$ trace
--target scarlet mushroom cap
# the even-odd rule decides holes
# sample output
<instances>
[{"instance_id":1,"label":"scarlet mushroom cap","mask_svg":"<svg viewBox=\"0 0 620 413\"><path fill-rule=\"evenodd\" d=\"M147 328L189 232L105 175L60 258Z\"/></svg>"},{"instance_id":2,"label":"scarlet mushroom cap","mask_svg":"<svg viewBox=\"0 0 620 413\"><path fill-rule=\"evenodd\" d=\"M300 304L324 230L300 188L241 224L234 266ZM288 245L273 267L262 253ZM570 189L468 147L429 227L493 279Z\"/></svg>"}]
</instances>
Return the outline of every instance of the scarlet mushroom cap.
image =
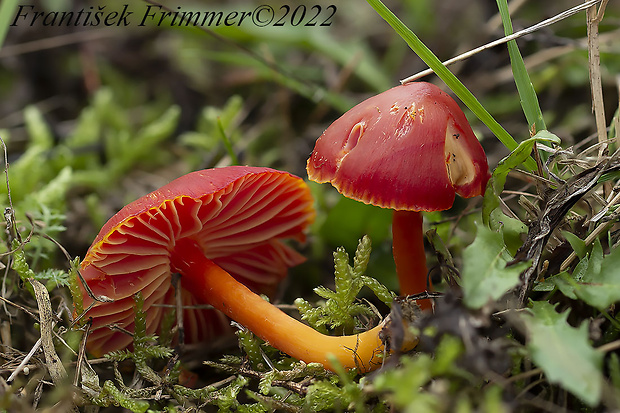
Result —
<instances>
[{"instance_id":1,"label":"scarlet mushroom cap","mask_svg":"<svg viewBox=\"0 0 620 413\"><path fill-rule=\"evenodd\" d=\"M466 198L482 194L489 178L488 164L484 152L459 106L451 97L436 86L421 81L395 87L361 102L331 124L318 139L313 152L307 163L307 170L309 179L320 183L329 182L345 196L365 203L396 210L433 211L449 209L453 204L456 193Z\"/></svg>"},{"instance_id":2,"label":"scarlet mushroom cap","mask_svg":"<svg viewBox=\"0 0 620 413\"><path fill-rule=\"evenodd\" d=\"M144 307L147 317L147 334L156 333L166 309L161 304L175 304L175 295L171 280L173 259L179 261L182 247L188 241L198 246L209 260L258 293L271 293L286 274L288 268L303 262L304 258L285 243L285 239L305 240L304 231L314 219L313 200L303 180L288 173L267 168L232 166L223 168L197 171L181 177L124 207L103 226L81 264L80 272L95 296L106 296L114 302L96 302L86 315L92 318L92 331L87 343L88 350L97 355L127 347L133 341L129 335L107 328L114 323L132 332L134 327L133 296L141 291L145 300ZM210 340L228 328L229 320L221 313L212 309L184 309L185 342L190 343ZM203 304L194 296L192 287L186 288L181 276L183 306ZM84 309L93 303L82 287Z\"/></svg>"}]
</instances>

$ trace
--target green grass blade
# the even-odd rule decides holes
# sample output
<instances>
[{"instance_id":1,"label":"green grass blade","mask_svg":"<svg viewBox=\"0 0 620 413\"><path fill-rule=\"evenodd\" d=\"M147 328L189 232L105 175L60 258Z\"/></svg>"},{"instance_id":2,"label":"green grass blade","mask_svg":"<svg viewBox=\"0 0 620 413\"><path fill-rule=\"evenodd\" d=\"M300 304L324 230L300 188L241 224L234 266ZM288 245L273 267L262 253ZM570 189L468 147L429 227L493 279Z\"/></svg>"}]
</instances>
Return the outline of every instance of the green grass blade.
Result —
<instances>
[{"instance_id":1,"label":"green grass blade","mask_svg":"<svg viewBox=\"0 0 620 413\"><path fill-rule=\"evenodd\" d=\"M219 132L220 132L220 136L227 151L231 159L231 165L240 165L238 158L235 152L230 139L226 133L220 117L218 116L217 120L217 124Z\"/></svg>"},{"instance_id":2,"label":"green grass blade","mask_svg":"<svg viewBox=\"0 0 620 413\"><path fill-rule=\"evenodd\" d=\"M532 84L519 49L515 40L510 40L507 45L511 62L512 71L520 98L521 104L529 126L530 130L533 131L532 135L539 131L547 129L546 127L535 90ZM505 35L508 36L513 33L513 29L508 9L507 0L497 0L497 2L504 29Z\"/></svg>"},{"instance_id":3,"label":"green grass blade","mask_svg":"<svg viewBox=\"0 0 620 413\"><path fill-rule=\"evenodd\" d=\"M0 48L3 44L11 22L15 15L15 11L20 0L3 0L0 4Z\"/></svg>"},{"instance_id":4,"label":"green grass blade","mask_svg":"<svg viewBox=\"0 0 620 413\"><path fill-rule=\"evenodd\" d=\"M366 0L375 10L394 30L409 46L439 77L459 98L495 135L510 151L514 150L518 145L509 133L502 127L453 73L449 71L424 43L405 25L379 0ZM536 164L532 158L528 158L524 163L527 168L531 170L536 169Z\"/></svg>"}]
</instances>

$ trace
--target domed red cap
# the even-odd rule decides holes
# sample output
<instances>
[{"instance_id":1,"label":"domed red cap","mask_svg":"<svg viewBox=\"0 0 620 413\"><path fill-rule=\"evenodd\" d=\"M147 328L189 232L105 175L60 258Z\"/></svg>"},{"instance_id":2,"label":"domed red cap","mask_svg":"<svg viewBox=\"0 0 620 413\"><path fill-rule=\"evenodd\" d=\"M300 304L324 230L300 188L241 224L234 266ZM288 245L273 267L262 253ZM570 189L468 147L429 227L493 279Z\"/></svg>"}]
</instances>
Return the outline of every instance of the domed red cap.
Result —
<instances>
[{"instance_id":1,"label":"domed red cap","mask_svg":"<svg viewBox=\"0 0 620 413\"><path fill-rule=\"evenodd\" d=\"M329 182L345 196L368 204L399 210L429 211L450 209L456 193L466 198L482 194L489 178L487 159L465 116L456 102L437 87L428 83L417 82L395 87L358 104L330 125L318 139L307 165L309 179L320 183Z\"/></svg>"}]
</instances>

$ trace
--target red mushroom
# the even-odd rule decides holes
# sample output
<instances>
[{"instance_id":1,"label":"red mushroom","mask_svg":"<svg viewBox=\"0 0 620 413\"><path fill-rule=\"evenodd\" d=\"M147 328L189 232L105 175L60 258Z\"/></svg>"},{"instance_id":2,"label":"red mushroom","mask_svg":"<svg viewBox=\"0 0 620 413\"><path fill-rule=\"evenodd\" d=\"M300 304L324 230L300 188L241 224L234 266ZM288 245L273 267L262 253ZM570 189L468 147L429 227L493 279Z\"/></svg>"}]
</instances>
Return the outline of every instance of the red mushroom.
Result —
<instances>
[{"instance_id":1,"label":"red mushroom","mask_svg":"<svg viewBox=\"0 0 620 413\"><path fill-rule=\"evenodd\" d=\"M359 367L364 372L379 365L383 347L379 335L381 326L357 335L342 337L325 336L286 314L249 289L246 284L256 291L269 291L285 275L287 268L304 260L282 241L289 238L303 240L305 229L314 218L313 202L306 184L299 178L287 173L266 168L242 167L227 167L190 173L128 205L108 221L94 241L82 263L80 272L95 296L105 295L114 302L97 302L86 314L93 319L92 333L87 342L88 349L96 355L128 346L133 340L126 334L108 329L111 324L117 324L128 330L133 330L133 295L140 290L145 298L144 308L147 315L147 333L154 333L160 324L163 309L155 304L174 303L171 274L179 272L184 304L209 304L222 313L210 310L183 310L188 342L207 341L219 333L225 324L223 314L243 325L275 347L292 356L307 362L319 362L330 368L329 354L334 354L345 368ZM83 291L85 308L94 301Z\"/></svg>"},{"instance_id":2,"label":"red mushroom","mask_svg":"<svg viewBox=\"0 0 620 413\"><path fill-rule=\"evenodd\" d=\"M466 198L483 194L489 176L487 159L466 118L456 102L437 87L427 83L420 82L401 85L361 102L332 123L318 139L307 165L308 177L318 183L329 182L345 196L366 203L393 210L393 252L402 295L407 295L427 291L427 272L424 248L421 211L447 210L452 206L456 193ZM430 308L430 302L420 302L421 308Z\"/></svg>"}]
</instances>

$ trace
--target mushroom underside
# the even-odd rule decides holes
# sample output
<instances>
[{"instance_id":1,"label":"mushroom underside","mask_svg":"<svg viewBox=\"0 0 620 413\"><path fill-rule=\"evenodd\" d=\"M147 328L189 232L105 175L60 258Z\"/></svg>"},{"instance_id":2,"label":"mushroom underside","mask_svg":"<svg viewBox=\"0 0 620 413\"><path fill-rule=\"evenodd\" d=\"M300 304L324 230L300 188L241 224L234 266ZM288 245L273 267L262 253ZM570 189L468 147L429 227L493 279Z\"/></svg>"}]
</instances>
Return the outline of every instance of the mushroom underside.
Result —
<instances>
[{"instance_id":1,"label":"mushroom underside","mask_svg":"<svg viewBox=\"0 0 620 413\"><path fill-rule=\"evenodd\" d=\"M170 194L170 188L176 181L136 201L143 208L141 213L136 212L133 203L126 207L131 213L121 220L114 218L115 224L112 228L104 228L82 262L81 273L96 297L102 295L115 301L95 303L85 316L92 318L92 332L88 342L89 349L98 354L126 347L132 341L131 337L119 330L109 330L114 324L133 332L134 302L133 296L141 291L145 300L144 309L147 315L147 334L158 332L164 316L173 309L176 301L174 288L171 282L172 269L170 263L172 257L185 253L177 245L182 238L194 240L209 258L258 293L273 294L289 268L304 261L304 257L289 246L287 239L304 240L304 230L313 219L312 198L302 180L287 173L263 168L245 167L234 171L234 180L214 191L195 198L182 194L182 186L176 185L176 196ZM186 288L181 279L185 335L187 343L206 341L229 329L227 320L213 310L194 307L204 303L197 300L191 288ZM94 302L82 287L84 309ZM207 186L203 179L226 168L211 173L200 172L201 184ZM161 193L167 193L168 197L162 200ZM146 201L159 202L153 206Z\"/></svg>"}]
</instances>

